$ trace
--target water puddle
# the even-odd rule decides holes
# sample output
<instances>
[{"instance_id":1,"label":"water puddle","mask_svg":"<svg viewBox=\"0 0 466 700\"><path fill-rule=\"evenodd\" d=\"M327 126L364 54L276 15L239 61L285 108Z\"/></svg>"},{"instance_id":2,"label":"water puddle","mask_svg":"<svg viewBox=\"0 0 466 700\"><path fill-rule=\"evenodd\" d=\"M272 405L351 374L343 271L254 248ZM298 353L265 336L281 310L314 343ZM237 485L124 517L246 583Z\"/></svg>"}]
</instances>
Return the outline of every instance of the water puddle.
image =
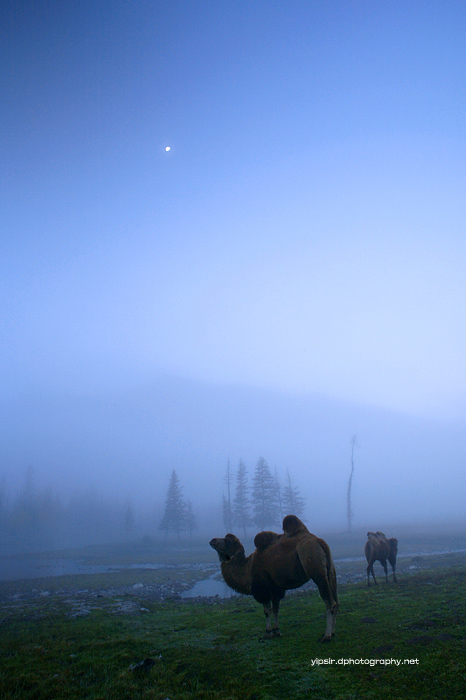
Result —
<instances>
[{"instance_id":1,"label":"water puddle","mask_svg":"<svg viewBox=\"0 0 466 700\"><path fill-rule=\"evenodd\" d=\"M199 581L190 589L181 594L183 598L208 597L218 596L222 598L227 598L239 595L229 587L224 581L217 578L219 572L214 572L209 578Z\"/></svg>"}]
</instances>

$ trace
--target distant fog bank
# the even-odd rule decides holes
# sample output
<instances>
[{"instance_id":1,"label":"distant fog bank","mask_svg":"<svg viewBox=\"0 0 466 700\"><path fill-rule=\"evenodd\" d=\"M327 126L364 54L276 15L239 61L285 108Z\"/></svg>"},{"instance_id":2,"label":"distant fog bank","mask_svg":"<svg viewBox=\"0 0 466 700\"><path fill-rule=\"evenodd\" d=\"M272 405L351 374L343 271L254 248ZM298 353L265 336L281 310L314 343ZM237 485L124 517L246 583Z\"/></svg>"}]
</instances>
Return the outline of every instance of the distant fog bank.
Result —
<instances>
[{"instance_id":1,"label":"distant fog bank","mask_svg":"<svg viewBox=\"0 0 466 700\"><path fill-rule=\"evenodd\" d=\"M380 528L380 523L457 522L463 517L466 491L465 448L465 425L427 421L368 406L354 405L314 395L296 395L237 386L220 386L173 378L161 378L130 390L80 395L65 395L43 390L2 403L3 460L0 470L0 518L13 518L18 548L28 527L39 538L39 531L56 533L57 546L107 538L110 532L124 534L126 511L131 507L138 536L157 534L171 471L176 468L185 497L191 501L201 531L222 529L222 499L227 461L235 472L240 459L246 464L250 481L259 457L264 457L280 481L289 471L306 501L305 519L311 530L343 531L346 526L346 491L349 474L352 436L357 435L352 500L355 527Z\"/></svg>"}]
</instances>

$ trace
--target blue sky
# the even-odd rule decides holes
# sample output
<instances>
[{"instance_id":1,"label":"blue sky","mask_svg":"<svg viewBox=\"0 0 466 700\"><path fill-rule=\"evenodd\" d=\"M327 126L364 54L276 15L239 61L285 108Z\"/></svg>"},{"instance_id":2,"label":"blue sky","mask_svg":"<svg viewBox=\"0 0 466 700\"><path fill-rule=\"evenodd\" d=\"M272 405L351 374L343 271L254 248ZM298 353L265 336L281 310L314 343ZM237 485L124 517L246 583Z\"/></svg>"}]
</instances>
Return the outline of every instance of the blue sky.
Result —
<instances>
[{"instance_id":1,"label":"blue sky","mask_svg":"<svg viewBox=\"0 0 466 700\"><path fill-rule=\"evenodd\" d=\"M465 5L460 2L273 1L57 2L4 2L1 12L1 136L3 233L0 241L1 371L5 394L13 397L41 388L74 394L130 385L164 374L211 382L309 392L440 418L463 418L466 405L466 276Z\"/></svg>"}]
</instances>

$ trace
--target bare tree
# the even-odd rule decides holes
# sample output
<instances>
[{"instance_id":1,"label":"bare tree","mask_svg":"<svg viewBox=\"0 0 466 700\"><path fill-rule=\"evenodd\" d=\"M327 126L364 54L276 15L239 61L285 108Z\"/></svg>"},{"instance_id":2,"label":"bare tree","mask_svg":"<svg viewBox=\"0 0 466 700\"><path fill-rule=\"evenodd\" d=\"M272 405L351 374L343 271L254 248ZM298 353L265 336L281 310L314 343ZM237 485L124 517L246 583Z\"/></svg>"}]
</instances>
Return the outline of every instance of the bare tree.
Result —
<instances>
[{"instance_id":1,"label":"bare tree","mask_svg":"<svg viewBox=\"0 0 466 700\"><path fill-rule=\"evenodd\" d=\"M130 533L134 530L135 522L135 518L133 509L131 505L132 504L128 504L125 512L124 525L124 529L126 534Z\"/></svg>"},{"instance_id":2,"label":"bare tree","mask_svg":"<svg viewBox=\"0 0 466 700\"><path fill-rule=\"evenodd\" d=\"M192 501L188 500L186 506L186 522L187 528L189 532L190 537L192 537L192 532L198 529L197 519L193 511L191 502Z\"/></svg>"},{"instance_id":3,"label":"bare tree","mask_svg":"<svg viewBox=\"0 0 466 700\"><path fill-rule=\"evenodd\" d=\"M227 532L231 532L233 522L232 509L231 491L232 483L232 474L230 462L228 459L227 466L224 481L226 488L227 493L223 495L223 515L224 525L227 531Z\"/></svg>"},{"instance_id":4,"label":"bare tree","mask_svg":"<svg viewBox=\"0 0 466 700\"><path fill-rule=\"evenodd\" d=\"M351 470L348 482L347 493L347 514L348 532L352 532L352 518L353 514L351 496L352 498L352 485L354 470L354 451L357 444L356 435L353 435L351 442Z\"/></svg>"},{"instance_id":5,"label":"bare tree","mask_svg":"<svg viewBox=\"0 0 466 700\"><path fill-rule=\"evenodd\" d=\"M0 484L0 528L6 522L8 510L8 493L6 485L5 477L2 477Z\"/></svg>"},{"instance_id":6,"label":"bare tree","mask_svg":"<svg viewBox=\"0 0 466 700\"><path fill-rule=\"evenodd\" d=\"M284 509L283 501L283 497L282 488L278 476L277 469L275 466L274 476L276 488L276 494L278 503L279 515L280 523L284 517L283 507Z\"/></svg>"}]
</instances>

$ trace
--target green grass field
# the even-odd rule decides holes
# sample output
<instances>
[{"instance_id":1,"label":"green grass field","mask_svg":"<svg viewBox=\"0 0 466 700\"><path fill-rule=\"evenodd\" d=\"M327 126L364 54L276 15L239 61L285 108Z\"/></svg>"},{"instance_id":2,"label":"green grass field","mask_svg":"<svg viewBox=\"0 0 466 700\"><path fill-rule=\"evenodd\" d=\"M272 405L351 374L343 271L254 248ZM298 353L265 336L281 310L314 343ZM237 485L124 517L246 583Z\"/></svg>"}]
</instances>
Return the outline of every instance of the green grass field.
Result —
<instances>
[{"instance_id":1,"label":"green grass field","mask_svg":"<svg viewBox=\"0 0 466 700\"><path fill-rule=\"evenodd\" d=\"M0 611L0 699L5 700L136 700L183 700L189 698L233 700L284 700L382 698L389 700L466 697L466 563L402 575L398 584L389 583L368 589L364 583L340 586L340 606L335 639L329 644L318 643L325 626L323 603L316 592L289 595L281 605L281 638L262 641L264 622L261 607L251 598L238 598L220 602L142 601L147 611L116 612L112 600L97 598L87 616L70 617L67 597L50 596L5 604ZM149 657L155 662L148 671L131 670L131 666Z\"/></svg>"}]
</instances>

